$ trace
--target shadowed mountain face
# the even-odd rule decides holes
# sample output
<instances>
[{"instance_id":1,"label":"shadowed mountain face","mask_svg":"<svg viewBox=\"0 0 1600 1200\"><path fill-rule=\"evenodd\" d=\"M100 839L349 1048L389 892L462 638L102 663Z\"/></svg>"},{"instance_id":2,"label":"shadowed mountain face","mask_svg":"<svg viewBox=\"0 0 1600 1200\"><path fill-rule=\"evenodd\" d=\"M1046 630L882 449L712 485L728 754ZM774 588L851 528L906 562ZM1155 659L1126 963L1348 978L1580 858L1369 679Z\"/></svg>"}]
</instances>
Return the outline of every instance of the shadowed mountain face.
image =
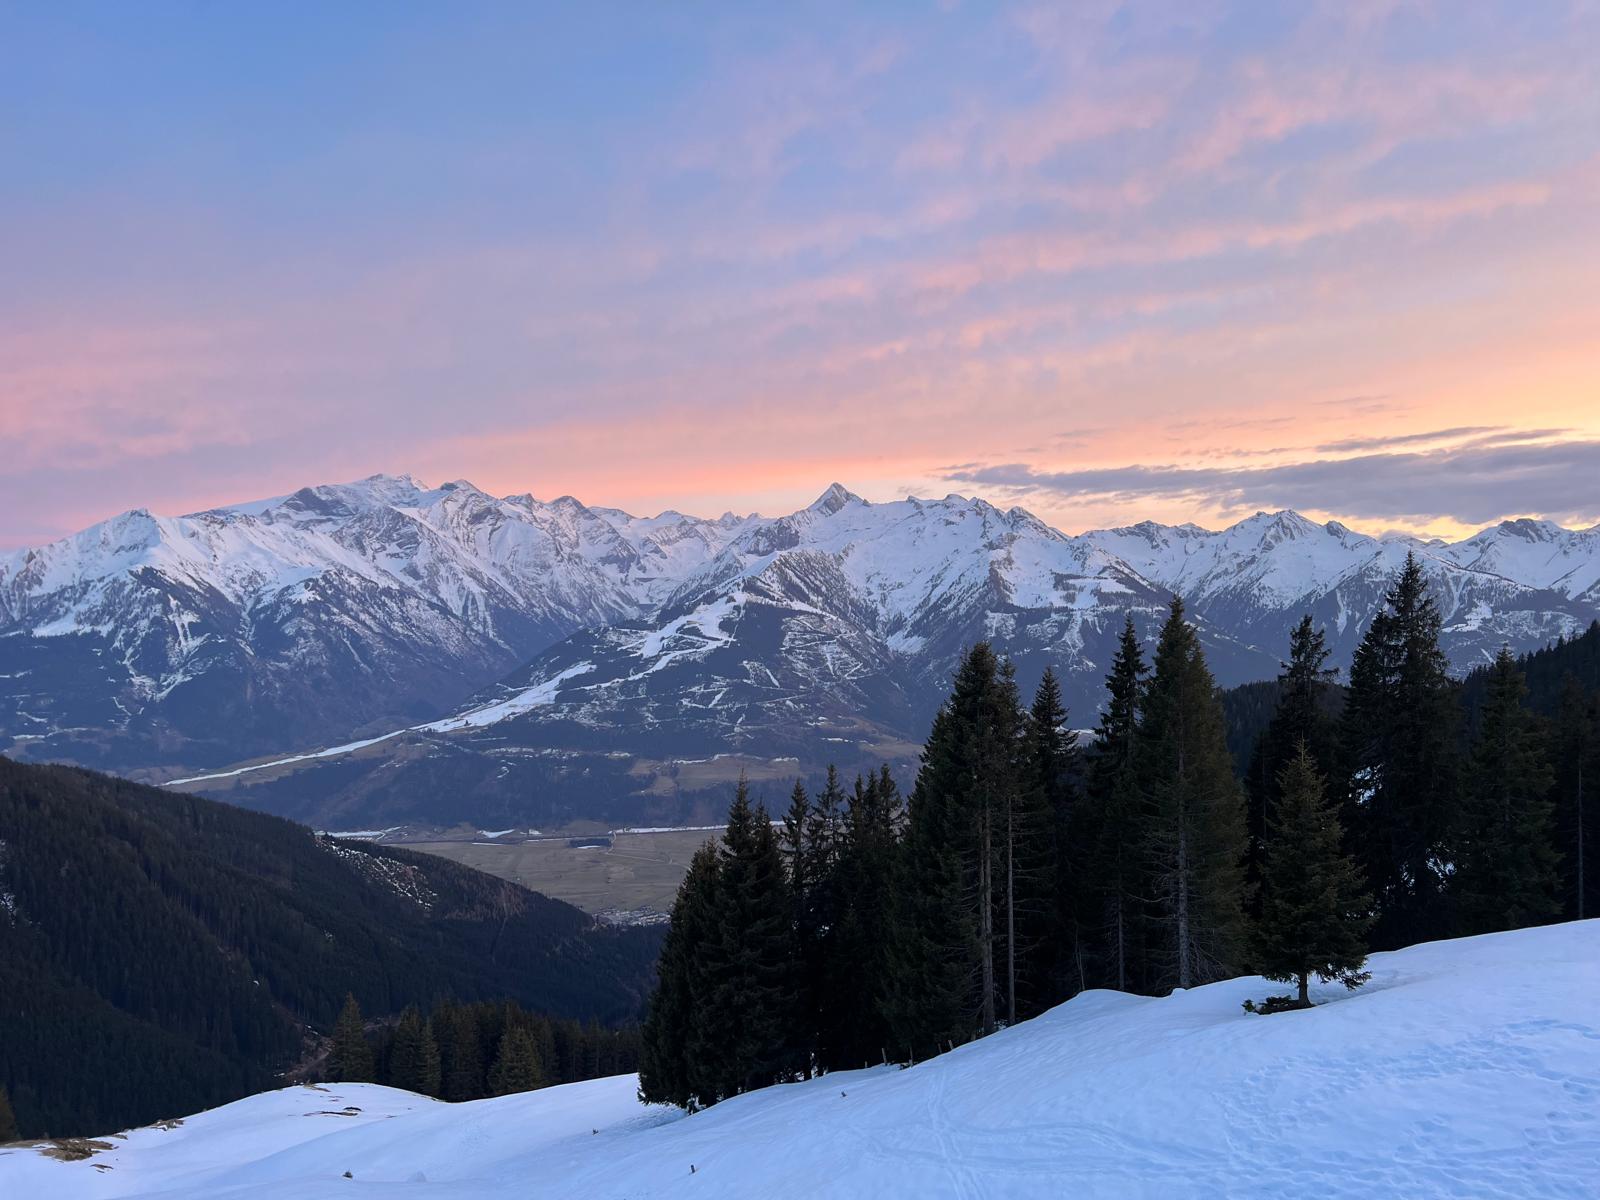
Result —
<instances>
[{"instance_id":1,"label":"shadowed mountain face","mask_svg":"<svg viewBox=\"0 0 1600 1200\"><path fill-rule=\"evenodd\" d=\"M1458 669L1581 630L1600 612L1600 532L1512 521L1453 545L1369 537L1291 513L1259 514L1221 532L1149 524L1066 537L1023 510L960 497L870 504L834 484L812 506L785 517L638 518L568 499L493 498L462 482L430 490L410 479L378 478L185 518L128 514L52 546L0 559L0 732L15 752L185 778L379 737L375 743L194 783L229 798L326 823L682 818L717 809L724 786L742 767L758 781L914 756L963 646L985 637L1014 660L1024 690L1054 665L1079 725L1091 725L1115 639L1128 616L1150 637L1175 591L1185 596L1221 685L1273 676L1292 624L1306 611L1325 625L1338 662L1344 665L1407 551L1421 556L1445 614L1444 646Z\"/></svg>"},{"instance_id":2,"label":"shadowed mountain face","mask_svg":"<svg viewBox=\"0 0 1600 1200\"><path fill-rule=\"evenodd\" d=\"M78 769L20 764L0 756L0 1030L0 1067L25 1132L85 1133L139 1123L265 1088L305 1053L308 1027L328 1031L348 991L376 1018L449 995L464 1000L514 1000L561 1017L622 1023L639 1018L659 945L658 931L603 928L576 908L429 855L323 837L287 821Z\"/></svg>"}]
</instances>

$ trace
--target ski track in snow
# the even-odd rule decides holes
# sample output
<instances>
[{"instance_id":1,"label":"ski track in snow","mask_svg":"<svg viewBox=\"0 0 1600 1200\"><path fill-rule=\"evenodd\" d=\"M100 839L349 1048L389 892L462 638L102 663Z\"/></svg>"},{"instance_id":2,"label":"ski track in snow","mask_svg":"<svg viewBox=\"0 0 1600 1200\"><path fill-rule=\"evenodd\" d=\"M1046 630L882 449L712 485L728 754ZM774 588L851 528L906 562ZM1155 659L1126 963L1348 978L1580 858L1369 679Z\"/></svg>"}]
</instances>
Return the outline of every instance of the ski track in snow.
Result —
<instances>
[{"instance_id":1,"label":"ski track in snow","mask_svg":"<svg viewBox=\"0 0 1600 1200\"><path fill-rule=\"evenodd\" d=\"M887 1067L840 1073L739 1097L694 1116L637 1104L631 1075L455 1106L368 1084L282 1089L195 1116L173 1129L136 1129L87 1162L59 1163L22 1148L0 1150L0 1195L55 1200L347 1200L521 1200L529 1198L788 1198L1213 1197L1295 1198L1594 1197L1600 1176L1600 920L1422 946L1372 958L1373 982L1359 992L1317 987L1318 1009L1264 1018L1242 1013L1240 1002L1284 987L1243 978L1156 1000L1091 991L1039 1018L905 1071Z\"/></svg>"}]
</instances>

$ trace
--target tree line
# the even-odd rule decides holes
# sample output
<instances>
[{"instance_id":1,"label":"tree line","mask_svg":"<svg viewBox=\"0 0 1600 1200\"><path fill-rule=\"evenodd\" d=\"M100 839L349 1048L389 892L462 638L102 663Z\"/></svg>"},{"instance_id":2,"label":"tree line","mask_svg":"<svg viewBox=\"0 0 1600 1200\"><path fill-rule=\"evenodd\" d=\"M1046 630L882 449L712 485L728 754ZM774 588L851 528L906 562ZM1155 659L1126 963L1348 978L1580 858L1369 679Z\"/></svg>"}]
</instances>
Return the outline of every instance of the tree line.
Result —
<instances>
[{"instance_id":1,"label":"tree line","mask_svg":"<svg viewBox=\"0 0 1600 1200\"><path fill-rule=\"evenodd\" d=\"M1409 556L1357 650L1346 686L1336 682L1322 632L1307 615L1293 631L1271 717L1236 771L1218 690L1181 599L1174 599L1148 662L1131 617L1122 632L1093 739L1081 746L1050 670L1024 707L1012 667L981 642L965 655L931 730L908 798L885 767L846 789L832 769L815 797L799 781L778 823L739 784L722 839L696 853L675 902L640 1047L640 1098L696 1109L760 1086L878 1062L914 1062L1038 1013L1090 987L1157 995L1252 971L1295 986L1266 1009L1308 1005L1311 978L1359 986L1368 947L1387 949L1437 937L1507 929L1591 911L1593 820L1585 818L1584 777L1596 779L1596 694L1579 686L1552 723L1531 712L1521 665L1505 650L1473 685L1481 699L1469 722L1439 646L1440 616L1419 562Z\"/></svg>"},{"instance_id":2,"label":"tree line","mask_svg":"<svg viewBox=\"0 0 1600 1200\"><path fill-rule=\"evenodd\" d=\"M348 995L335 1026L323 1072L325 1078L346 1082L374 1082L454 1102L536 1090L542 1087L634 1072L639 1066L640 1032L637 1026L609 1029L592 1020L584 1023L527 1010L513 1001L436 1004L426 1016L416 1004L406 1007L396 1019L366 1023L355 995Z\"/></svg>"}]
</instances>

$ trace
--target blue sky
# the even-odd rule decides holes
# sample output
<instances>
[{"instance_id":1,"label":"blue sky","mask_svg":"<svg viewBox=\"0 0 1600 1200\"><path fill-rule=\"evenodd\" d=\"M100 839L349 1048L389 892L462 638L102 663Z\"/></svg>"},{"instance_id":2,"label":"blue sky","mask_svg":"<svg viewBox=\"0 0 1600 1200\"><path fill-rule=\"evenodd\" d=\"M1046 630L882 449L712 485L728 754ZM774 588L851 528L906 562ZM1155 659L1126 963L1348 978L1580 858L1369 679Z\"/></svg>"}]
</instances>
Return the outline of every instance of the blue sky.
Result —
<instances>
[{"instance_id":1,"label":"blue sky","mask_svg":"<svg viewBox=\"0 0 1600 1200\"><path fill-rule=\"evenodd\" d=\"M1365 0L1335 4L814 5L0 4L0 411L0 545L33 544L135 504L172 512L382 470L645 509L786 508L838 478L869 497L968 489L1027 504L1068 530L1140 517L1213 521L1287 503L1368 528L1462 529L1502 515L1600 520L1592 487L1600 429L1600 11L1593 2L1404 4Z\"/></svg>"}]
</instances>

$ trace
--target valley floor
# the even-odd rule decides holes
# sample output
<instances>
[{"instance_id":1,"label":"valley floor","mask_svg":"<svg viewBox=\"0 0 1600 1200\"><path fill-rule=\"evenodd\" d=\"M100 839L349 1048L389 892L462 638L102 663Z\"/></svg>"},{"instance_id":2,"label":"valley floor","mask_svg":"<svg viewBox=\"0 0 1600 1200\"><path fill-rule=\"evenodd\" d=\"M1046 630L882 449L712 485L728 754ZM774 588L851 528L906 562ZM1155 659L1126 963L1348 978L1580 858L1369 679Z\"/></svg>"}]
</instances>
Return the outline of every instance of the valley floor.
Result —
<instances>
[{"instance_id":1,"label":"valley floor","mask_svg":"<svg viewBox=\"0 0 1600 1200\"><path fill-rule=\"evenodd\" d=\"M613 917L620 913L665 920L692 855L707 841L720 836L721 826L706 828L606 832L601 839L576 833L571 837L468 839L405 842L406 848L438 855L580 907L591 914Z\"/></svg>"},{"instance_id":2,"label":"valley floor","mask_svg":"<svg viewBox=\"0 0 1600 1200\"><path fill-rule=\"evenodd\" d=\"M1241 1012L1241 1001L1284 989L1257 979L1239 979L1157 999L1089 992L1037 1019L917 1067L844 1073L740 1097L693 1117L637 1104L632 1076L453 1106L368 1084L294 1088L247 1099L169 1127L130 1131L84 1162L59 1162L31 1148L0 1148L0 1196L76 1200L125 1197L323 1198L724 1197L1057 1197L1061 1196L1590 1197L1600 1194L1600 920L1419 946L1372 958L1373 982L1356 993L1320 988L1318 1009L1263 1018Z\"/></svg>"}]
</instances>

